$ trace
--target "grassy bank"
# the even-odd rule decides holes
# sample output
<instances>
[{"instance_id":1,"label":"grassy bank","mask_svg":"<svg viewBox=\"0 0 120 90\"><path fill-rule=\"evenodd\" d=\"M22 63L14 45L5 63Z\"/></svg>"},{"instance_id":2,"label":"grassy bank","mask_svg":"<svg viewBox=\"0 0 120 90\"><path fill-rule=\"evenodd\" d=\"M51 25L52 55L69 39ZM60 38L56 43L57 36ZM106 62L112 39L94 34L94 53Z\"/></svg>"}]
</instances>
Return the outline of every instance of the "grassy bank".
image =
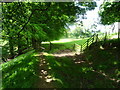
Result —
<instances>
[{"instance_id":1,"label":"grassy bank","mask_svg":"<svg viewBox=\"0 0 120 90\"><path fill-rule=\"evenodd\" d=\"M2 68L2 88L30 88L34 87L34 83L35 83L38 77L37 75L38 63L39 65L38 61L39 63L38 59L39 60L35 55L37 54L33 51L30 51L30 52L23 54L19 56L12 60L5 63L1 64Z\"/></svg>"}]
</instances>

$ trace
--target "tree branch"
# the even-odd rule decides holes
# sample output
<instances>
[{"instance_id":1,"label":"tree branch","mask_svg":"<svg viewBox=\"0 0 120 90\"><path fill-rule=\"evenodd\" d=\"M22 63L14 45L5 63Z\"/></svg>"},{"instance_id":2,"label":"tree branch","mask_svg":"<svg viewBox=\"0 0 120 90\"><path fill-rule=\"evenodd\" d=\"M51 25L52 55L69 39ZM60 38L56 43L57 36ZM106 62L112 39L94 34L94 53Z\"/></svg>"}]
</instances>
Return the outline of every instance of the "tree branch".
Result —
<instances>
[{"instance_id":1,"label":"tree branch","mask_svg":"<svg viewBox=\"0 0 120 90\"><path fill-rule=\"evenodd\" d=\"M25 26L27 25L30 20L30 19L36 10L37 11L47 11L49 9L50 5L49 3L49 6L45 9L33 9L32 12L29 17L27 21L23 26L21 30L19 31L17 35L21 33L20 32L24 30Z\"/></svg>"}]
</instances>

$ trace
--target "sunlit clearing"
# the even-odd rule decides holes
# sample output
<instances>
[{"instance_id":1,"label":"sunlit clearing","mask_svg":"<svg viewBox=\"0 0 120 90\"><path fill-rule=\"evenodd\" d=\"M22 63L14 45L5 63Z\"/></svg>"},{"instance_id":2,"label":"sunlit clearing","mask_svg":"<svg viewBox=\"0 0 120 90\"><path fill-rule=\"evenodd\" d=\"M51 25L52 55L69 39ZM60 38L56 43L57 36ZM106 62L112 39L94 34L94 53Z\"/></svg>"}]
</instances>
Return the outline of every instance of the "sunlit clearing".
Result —
<instances>
[{"instance_id":1,"label":"sunlit clearing","mask_svg":"<svg viewBox=\"0 0 120 90\"><path fill-rule=\"evenodd\" d=\"M61 39L59 40L50 42L52 43L62 43L74 41L81 40L83 39ZM49 43L49 42L42 42L42 44L44 44Z\"/></svg>"}]
</instances>

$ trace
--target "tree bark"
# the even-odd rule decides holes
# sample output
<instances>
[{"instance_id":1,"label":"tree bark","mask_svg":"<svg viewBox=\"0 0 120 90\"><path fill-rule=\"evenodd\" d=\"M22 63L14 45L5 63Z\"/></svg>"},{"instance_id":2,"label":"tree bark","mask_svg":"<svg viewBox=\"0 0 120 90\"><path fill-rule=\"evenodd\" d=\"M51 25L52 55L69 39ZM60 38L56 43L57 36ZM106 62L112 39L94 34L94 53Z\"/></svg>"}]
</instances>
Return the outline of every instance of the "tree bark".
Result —
<instances>
[{"instance_id":1,"label":"tree bark","mask_svg":"<svg viewBox=\"0 0 120 90\"><path fill-rule=\"evenodd\" d=\"M118 40L120 40L120 29L118 29Z\"/></svg>"},{"instance_id":2,"label":"tree bark","mask_svg":"<svg viewBox=\"0 0 120 90\"><path fill-rule=\"evenodd\" d=\"M118 40L120 40L120 22L118 22Z\"/></svg>"},{"instance_id":3,"label":"tree bark","mask_svg":"<svg viewBox=\"0 0 120 90\"><path fill-rule=\"evenodd\" d=\"M10 57L11 59L14 58L14 51L13 44L13 40L12 39L14 38L10 37L9 38L9 43L10 53Z\"/></svg>"},{"instance_id":4,"label":"tree bark","mask_svg":"<svg viewBox=\"0 0 120 90\"><path fill-rule=\"evenodd\" d=\"M27 46L26 44L28 50L29 46L29 41L27 36L26 40Z\"/></svg>"},{"instance_id":5,"label":"tree bark","mask_svg":"<svg viewBox=\"0 0 120 90\"><path fill-rule=\"evenodd\" d=\"M20 41L21 37L18 33L18 44L17 42L18 46L18 55L21 55L22 54L21 45L21 39Z\"/></svg>"},{"instance_id":6,"label":"tree bark","mask_svg":"<svg viewBox=\"0 0 120 90\"><path fill-rule=\"evenodd\" d=\"M50 41L50 45L49 50L53 49L52 48L52 44L50 40L49 43Z\"/></svg>"}]
</instances>

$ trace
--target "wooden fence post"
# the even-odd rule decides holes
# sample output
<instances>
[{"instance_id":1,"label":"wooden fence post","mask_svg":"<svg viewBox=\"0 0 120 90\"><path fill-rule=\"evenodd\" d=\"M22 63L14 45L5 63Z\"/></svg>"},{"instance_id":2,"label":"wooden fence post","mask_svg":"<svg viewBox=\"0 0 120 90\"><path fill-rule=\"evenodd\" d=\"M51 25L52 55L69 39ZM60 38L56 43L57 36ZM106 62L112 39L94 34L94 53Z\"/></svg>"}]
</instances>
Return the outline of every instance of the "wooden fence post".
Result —
<instances>
[{"instance_id":1,"label":"wooden fence post","mask_svg":"<svg viewBox=\"0 0 120 90\"><path fill-rule=\"evenodd\" d=\"M120 40L120 28L118 31L118 40Z\"/></svg>"},{"instance_id":2,"label":"wooden fence post","mask_svg":"<svg viewBox=\"0 0 120 90\"><path fill-rule=\"evenodd\" d=\"M49 43L49 50L53 49L52 48L52 44L51 41L49 41L50 45Z\"/></svg>"},{"instance_id":3,"label":"wooden fence post","mask_svg":"<svg viewBox=\"0 0 120 90\"><path fill-rule=\"evenodd\" d=\"M88 47L89 39L88 41L87 39L87 49Z\"/></svg>"},{"instance_id":4,"label":"wooden fence post","mask_svg":"<svg viewBox=\"0 0 120 90\"><path fill-rule=\"evenodd\" d=\"M98 33L96 36L96 43L98 40Z\"/></svg>"}]
</instances>

